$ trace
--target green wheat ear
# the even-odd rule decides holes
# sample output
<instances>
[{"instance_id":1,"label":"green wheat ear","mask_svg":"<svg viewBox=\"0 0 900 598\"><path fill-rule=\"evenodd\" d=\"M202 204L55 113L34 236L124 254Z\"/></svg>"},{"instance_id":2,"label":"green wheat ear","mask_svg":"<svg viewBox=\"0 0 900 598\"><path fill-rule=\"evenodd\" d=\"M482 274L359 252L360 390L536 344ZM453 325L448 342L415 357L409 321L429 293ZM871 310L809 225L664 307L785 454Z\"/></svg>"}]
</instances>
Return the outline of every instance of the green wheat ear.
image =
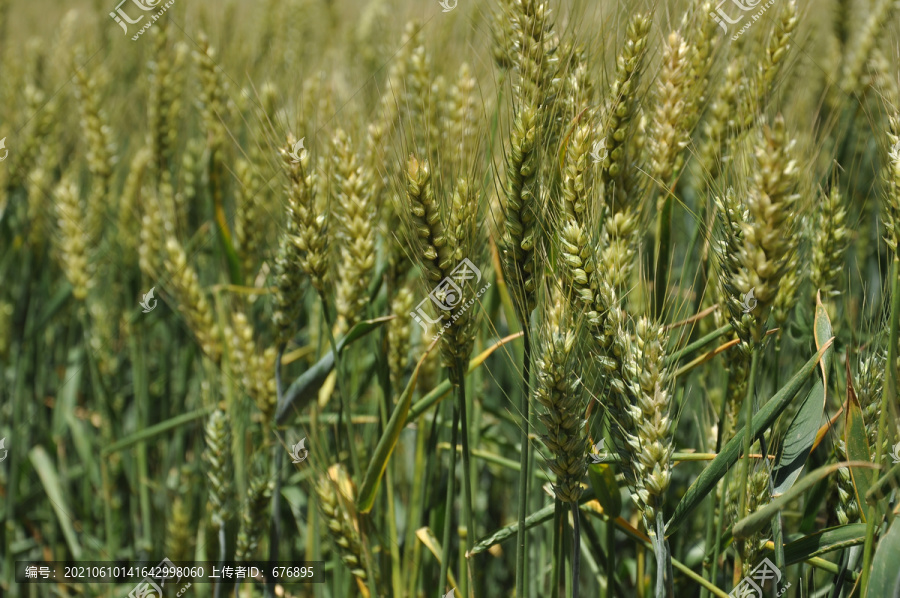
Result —
<instances>
[{"instance_id":1,"label":"green wheat ear","mask_svg":"<svg viewBox=\"0 0 900 598\"><path fill-rule=\"evenodd\" d=\"M212 507L211 514L213 523L218 526L224 526L225 522L232 518L232 490L233 466L231 448L231 429L228 413L220 408L214 411L208 419L205 431L206 448L204 452L204 459L208 467L207 476L209 483L209 501Z\"/></svg>"},{"instance_id":2,"label":"green wheat ear","mask_svg":"<svg viewBox=\"0 0 900 598\"><path fill-rule=\"evenodd\" d=\"M242 514L235 552L235 560L239 561L252 559L255 553L267 521L268 512L272 493L275 488L274 481L266 474L251 478Z\"/></svg>"},{"instance_id":3,"label":"green wheat ear","mask_svg":"<svg viewBox=\"0 0 900 598\"><path fill-rule=\"evenodd\" d=\"M355 488L346 471L341 465L332 465L326 474L319 477L315 489L318 499L318 505L330 535L336 546L341 559L348 568L355 579L360 594L365 597L370 596L367 584L369 578L365 565L358 521L350 506L355 504Z\"/></svg>"},{"instance_id":4,"label":"green wheat ear","mask_svg":"<svg viewBox=\"0 0 900 598\"><path fill-rule=\"evenodd\" d=\"M544 408L538 417L548 431L542 438L554 458L547 464L556 477L554 492L561 501L571 503L577 502L582 493L581 482L587 470L588 440L584 415L586 409L581 382L581 370L574 350L577 339L576 328L571 309L567 309L560 297L556 297L546 308L544 324L541 329L541 342L536 359L537 379L535 398Z\"/></svg>"}]
</instances>

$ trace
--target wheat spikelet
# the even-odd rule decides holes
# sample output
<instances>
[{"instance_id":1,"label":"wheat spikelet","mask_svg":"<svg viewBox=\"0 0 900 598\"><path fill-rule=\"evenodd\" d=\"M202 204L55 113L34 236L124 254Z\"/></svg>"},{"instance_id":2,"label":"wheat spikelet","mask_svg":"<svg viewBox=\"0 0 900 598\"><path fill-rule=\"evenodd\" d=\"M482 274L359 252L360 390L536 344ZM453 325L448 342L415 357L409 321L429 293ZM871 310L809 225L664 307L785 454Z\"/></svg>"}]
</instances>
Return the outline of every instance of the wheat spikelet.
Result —
<instances>
[{"instance_id":1,"label":"wheat spikelet","mask_svg":"<svg viewBox=\"0 0 900 598\"><path fill-rule=\"evenodd\" d=\"M394 394L398 395L402 391L404 374L410 362L410 347L412 320L410 314L414 304L414 297L412 292L407 286L398 290L391 302L391 312L396 316L388 325L387 337L388 341L388 362L390 374L391 386Z\"/></svg>"},{"instance_id":2,"label":"wheat spikelet","mask_svg":"<svg viewBox=\"0 0 900 598\"><path fill-rule=\"evenodd\" d=\"M209 486L208 496L211 507L212 522L217 526L224 526L226 521L230 520L232 515L232 488L233 466L231 448L231 428L228 414L220 408L210 414L205 430L206 448L203 455L208 468L207 475Z\"/></svg>"},{"instance_id":3,"label":"wheat spikelet","mask_svg":"<svg viewBox=\"0 0 900 598\"><path fill-rule=\"evenodd\" d=\"M341 335L364 317L368 299L368 288L375 261L375 234L372 225L375 215L371 192L366 180L364 167L359 164L348 136L340 128L334 136L334 155L333 187L336 201L340 209L338 237L341 245L341 277L337 286L336 297L337 314L340 319L337 327Z\"/></svg>"},{"instance_id":4,"label":"wheat spikelet","mask_svg":"<svg viewBox=\"0 0 900 598\"><path fill-rule=\"evenodd\" d=\"M69 177L65 177L58 185L55 193L60 235L59 247L62 269L73 288L73 295L77 300L84 301L92 284L92 272L89 265L84 210L78 198L78 190L74 183Z\"/></svg>"},{"instance_id":5,"label":"wheat spikelet","mask_svg":"<svg viewBox=\"0 0 900 598\"><path fill-rule=\"evenodd\" d=\"M687 81L690 55L688 46L677 32L672 31L669 35L663 50L663 66L657 81L657 101L654 117L650 127L650 140L651 172L657 184L666 192L673 175L681 169L681 154L690 139L690 131L685 111L688 92Z\"/></svg>"},{"instance_id":6,"label":"wheat spikelet","mask_svg":"<svg viewBox=\"0 0 900 598\"><path fill-rule=\"evenodd\" d=\"M42 151L41 156L36 165L28 175L27 195L26 199L27 203L26 217L28 222L28 241L36 247L42 247L47 239L52 226L46 205L48 197L52 197L54 177L53 169L44 165L54 164L51 145Z\"/></svg>"},{"instance_id":7,"label":"wheat spikelet","mask_svg":"<svg viewBox=\"0 0 900 598\"><path fill-rule=\"evenodd\" d=\"M271 420L275 411L277 396L273 373L275 369L275 347L270 347L260 356L253 335L253 329L244 313L238 311L232 314L232 325L225 330L225 336L229 349L233 371L239 375L241 387L253 400L267 422Z\"/></svg>"},{"instance_id":8,"label":"wheat spikelet","mask_svg":"<svg viewBox=\"0 0 900 598\"><path fill-rule=\"evenodd\" d=\"M145 176L152 159L152 154L149 147L143 147L136 152L132 158L124 185L119 197L118 212L118 229L120 233L117 237L120 246L124 253L123 261L132 262L138 254L138 243L141 233L140 206L143 200L142 191Z\"/></svg>"},{"instance_id":9,"label":"wheat spikelet","mask_svg":"<svg viewBox=\"0 0 900 598\"><path fill-rule=\"evenodd\" d=\"M687 131L693 131L706 106L709 88L709 74L713 64L718 43L717 26L715 20L707 17L713 10L713 3L708 0L694 0L691 24L687 28L686 41L689 47L689 63L687 77L687 89L684 113L686 120L686 127Z\"/></svg>"},{"instance_id":10,"label":"wheat spikelet","mask_svg":"<svg viewBox=\"0 0 900 598\"><path fill-rule=\"evenodd\" d=\"M165 243L166 256L164 264L167 273L171 278L171 285L179 310L184 316L189 328L196 338L203 352L214 362L218 362L221 354L219 329L204 291L200 285L196 271L187 261L187 257L182 246L175 238L170 236Z\"/></svg>"},{"instance_id":11,"label":"wheat spikelet","mask_svg":"<svg viewBox=\"0 0 900 598\"><path fill-rule=\"evenodd\" d=\"M514 90L514 120L509 142L503 210L505 229L502 241L503 259L507 282L513 295L520 321L526 322L536 303L535 294L541 270L535 263L535 256L540 247L538 222L542 214L539 153L543 142L544 122L554 116L547 109L547 99L551 93L553 72L547 45L552 43L549 8L532 0L513 0L510 13L514 16L514 61L517 74Z\"/></svg>"},{"instance_id":12,"label":"wheat spikelet","mask_svg":"<svg viewBox=\"0 0 900 598\"><path fill-rule=\"evenodd\" d=\"M849 246L850 232L846 225L847 211L837 181L834 181L830 191L817 206L817 215L815 228L816 234L812 236L812 264L811 277L813 288L821 292L823 298L834 298L840 294L839 285L844 263L844 255Z\"/></svg>"},{"instance_id":13,"label":"wheat spikelet","mask_svg":"<svg viewBox=\"0 0 900 598\"><path fill-rule=\"evenodd\" d=\"M81 124L88 148L87 158L89 170L92 176L91 192L86 203L85 231L89 239L98 240L101 233L109 200L110 183L115 159L108 120L100 107L100 96L97 83L102 79L102 74L88 75L83 68L76 71L75 86L81 109Z\"/></svg>"},{"instance_id":14,"label":"wheat spikelet","mask_svg":"<svg viewBox=\"0 0 900 598\"><path fill-rule=\"evenodd\" d=\"M617 57L615 78L610 88L604 115L606 120L601 138L606 139L607 157L602 163L601 174L601 181L606 185L613 181L621 178L628 169L627 142L630 136L630 127L639 109L639 97L637 89L643 67L651 21L649 15L637 12L629 21L626 31L626 38L624 46ZM618 195L625 195L622 189Z\"/></svg>"},{"instance_id":15,"label":"wheat spikelet","mask_svg":"<svg viewBox=\"0 0 900 598\"><path fill-rule=\"evenodd\" d=\"M166 555L175 562L192 560L194 554L191 549L193 544L192 523L190 509L181 496L177 496L173 500L166 527Z\"/></svg>"},{"instance_id":16,"label":"wheat spikelet","mask_svg":"<svg viewBox=\"0 0 900 598\"><path fill-rule=\"evenodd\" d=\"M897 254L900 241L900 112L891 116L887 136L890 147L885 173L887 192L882 203L882 211L885 230L885 241L892 251Z\"/></svg>"},{"instance_id":17,"label":"wheat spikelet","mask_svg":"<svg viewBox=\"0 0 900 598\"><path fill-rule=\"evenodd\" d=\"M354 577L361 595L367 598L369 594L367 586L368 576L365 566L357 518L350 507L355 499L355 489L342 465L331 465L327 474L320 477L316 485L319 508L324 518L329 534L337 547L339 555Z\"/></svg>"},{"instance_id":18,"label":"wheat spikelet","mask_svg":"<svg viewBox=\"0 0 900 598\"><path fill-rule=\"evenodd\" d=\"M45 93L34 84L28 83L24 90L25 108L28 114L36 115L28 124L23 135L17 158L18 168L10 170L7 187L11 189L24 184L23 176L36 166L35 162L48 140L53 139L53 131L55 124L58 120L58 103L52 99L48 100Z\"/></svg>"},{"instance_id":19,"label":"wheat spikelet","mask_svg":"<svg viewBox=\"0 0 900 598\"><path fill-rule=\"evenodd\" d=\"M860 91L864 68L877 46L880 35L886 24L891 22L893 16L900 7L900 3L896 0L876 0L868 12L868 17L862 27L855 36L855 40L849 45L854 49L849 58L845 60L839 87L843 93L852 95Z\"/></svg>"},{"instance_id":20,"label":"wheat spikelet","mask_svg":"<svg viewBox=\"0 0 900 598\"><path fill-rule=\"evenodd\" d=\"M735 115L738 110L739 99L745 87L745 80L742 73L743 67L743 60L739 57L729 63L725 70L723 79L709 107L707 116L702 126L703 138L698 154L699 158L699 169L700 173L713 179L717 177L729 158L724 152L736 124Z\"/></svg>"},{"instance_id":21,"label":"wheat spikelet","mask_svg":"<svg viewBox=\"0 0 900 598\"><path fill-rule=\"evenodd\" d=\"M562 502L577 502L582 493L581 481L587 469L586 457L588 446L581 383L577 361L573 352L577 338L576 331L571 311L565 308L561 298L557 297L546 309L544 325L541 330L542 339L536 360L537 376L535 398L544 408L538 417L548 431L541 439L554 458L548 461L549 469L557 476L553 491Z\"/></svg>"},{"instance_id":22,"label":"wheat spikelet","mask_svg":"<svg viewBox=\"0 0 900 598\"><path fill-rule=\"evenodd\" d=\"M268 509L275 486L267 474L251 478L247 491L247 495L242 512L240 527L237 538L235 553L235 560L240 561L252 559L255 553L267 519Z\"/></svg>"},{"instance_id":23,"label":"wheat spikelet","mask_svg":"<svg viewBox=\"0 0 900 598\"><path fill-rule=\"evenodd\" d=\"M578 126L571 135L565 157L561 197L562 201L560 218L565 222L572 221L578 225L586 224L587 211L589 199L588 192L592 188L591 171L588 164L588 149L591 138L592 127L587 123Z\"/></svg>"},{"instance_id":24,"label":"wheat spikelet","mask_svg":"<svg viewBox=\"0 0 900 598\"><path fill-rule=\"evenodd\" d=\"M406 200L410 218L410 227L415 240L419 245L419 253L424 274L430 283L439 282L452 268L452 250L445 235L440 209L432 188L430 168L427 161L420 162L413 156L409 158L407 172L407 189Z\"/></svg>"},{"instance_id":25,"label":"wheat spikelet","mask_svg":"<svg viewBox=\"0 0 900 598\"><path fill-rule=\"evenodd\" d=\"M243 271L246 277L251 278L255 275L264 251L264 241L267 236L267 229L265 225L269 220L269 215L265 205L264 184L254 166L250 161L243 159L238 159L236 165L236 176L240 185L236 188L234 226L236 246L239 250Z\"/></svg>"},{"instance_id":26,"label":"wheat spikelet","mask_svg":"<svg viewBox=\"0 0 900 598\"><path fill-rule=\"evenodd\" d=\"M673 433L673 398L670 387L670 375L664 365L666 340L663 327L641 317L635 324L634 334L618 334L616 355L621 357L620 371L611 379L613 400L610 410L613 421L618 423L610 428L619 450L627 456L623 469L635 500L641 510L647 529L655 534L656 519L661 513L666 491L671 481L672 455L674 450Z\"/></svg>"},{"instance_id":27,"label":"wheat spikelet","mask_svg":"<svg viewBox=\"0 0 900 598\"><path fill-rule=\"evenodd\" d=\"M755 105L762 105L767 97L783 67L783 62L791 46L791 40L793 32L798 22L797 7L795 0L790 0L785 3L772 31L767 45L765 55L758 67L759 72L758 95Z\"/></svg>"},{"instance_id":28,"label":"wheat spikelet","mask_svg":"<svg viewBox=\"0 0 900 598\"><path fill-rule=\"evenodd\" d=\"M785 232L794 230L795 210L799 196L795 192L799 175L796 161L793 157L793 141L787 141L783 118L778 117L772 127L764 127L756 142L755 153L756 163L750 187L744 203L747 217L740 225L741 239L721 246L719 256L723 265L721 280L726 304L742 340L756 344L761 342L766 321L773 305L782 279L790 265L791 235ZM726 236L733 235L731 224L721 214L737 214L739 210L720 210L720 226ZM743 299L752 289L758 305L749 313L744 313Z\"/></svg>"},{"instance_id":29,"label":"wheat spikelet","mask_svg":"<svg viewBox=\"0 0 900 598\"><path fill-rule=\"evenodd\" d=\"M315 175L309 169L309 151L304 151L299 162L294 162L290 155L291 150L296 140L292 135L288 137L287 147L280 150L289 179L287 191L287 229L285 233L291 244L286 254L290 260L297 260L315 288L320 292L324 292L329 278L330 259L329 252L329 238L327 214L319 212L317 204L317 181Z\"/></svg>"}]
</instances>

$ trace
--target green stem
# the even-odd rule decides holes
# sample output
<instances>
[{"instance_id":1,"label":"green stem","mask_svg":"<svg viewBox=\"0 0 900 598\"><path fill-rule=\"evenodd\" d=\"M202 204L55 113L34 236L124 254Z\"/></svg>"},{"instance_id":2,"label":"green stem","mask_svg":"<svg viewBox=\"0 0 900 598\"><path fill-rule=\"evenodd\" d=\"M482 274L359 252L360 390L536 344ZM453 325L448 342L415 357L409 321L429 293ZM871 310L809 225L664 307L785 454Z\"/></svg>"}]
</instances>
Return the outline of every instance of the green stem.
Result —
<instances>
[{"instance_id":1,"label":"green stem","mask_svg":"<svg viewBox=\"0 0 900 598\"><path fill-rule=\"evenodd\" d=\"M716 543L711 564L705 559L702 568L710 573L709 580L712 584L716 583L718 556L718 539L721 535L721 514L724 507L725 487L722 480L716 487L719 492L718 516L717 517L715 494L711 497L707 518L707 532L704 550L708 553L710 544ZM724 440L724 433L727 402L727 397L723 396L720 408L718 421L719 421L715 450L716 454L720 451ZM708 589L701 587L700 598L708 598Z\"/></svg>"},{"instance_id":2,"label":"green stem","mask_svg":"<svg viewBox=\"0 0 900 598\"><path fill-rule=\"evenodd\" d=\"M447 582L447 572L449 568L450 552L450 536L452 520L453 506L453 501L456 490L455 485L455 472L457 460L457 453L459 418L459 412L458 405L453 405L453 411L451 443L453 448L450 452L450 465L448 473L448 484L445 505L445 514L442 544L442 550L441 569L439 579L442 588Z\"/></svg>"},{"instance_id":3,"label":"green stem","mask_svg":"<svg viewBox=\"0 0 900 598\"><path fill-rule=\"evenodd\" d=\"M523 598L526 594L525 568L526 554L526 531L525 520L527 515L528 469L528 461L530 446L529 430L530 361L531 348L529 331L526 319L523 323L524 348L523 361L523 390L520 409L522 421L520 467L519 478L518 528L517 533L516 566L516 598Z\"/></svg>"},{"instance_id":4,"label":"green stem","mask_svg":"<svg viewBox=\"0 0 900 598\"><path fill-rule=\"evenodd\" d=\"M463 468L463 504L464 518L466 525L466 549L470 551L474 544L474 538L477 531L474 524L471 481L471 464L466 396L466 387L465 375L468 363L466 358L457 358L455 365L455 372L454 376L457 380L457 397L461 420ZM465 562L474 595L474 571L469 558Z\"/></svg>"},{"instance_id":5,"label":"green stem","mask_svg":"<svg viewBox=\"0 0 900 598\"><path fill-rule=\"evenodd\" d=\"M890 333L888 345L887 362L882 397L881 413L879 421L874 464L880 464L882 457L882 447L884 443L887 415L896 396L897 380L897 370L896 365L898 337L898 328L900 328L900 256L895 255L893 261ZM866 596L867 587L873 554L874 535L877 511L877 503L873 503L868 506L866 535L862 571L860 582L860 596Z\"/></svg>"},{"instance_id":6,"label":"green stem","mask_svg":"<svg viewBox=\"0 0 900 598\"><path fill-rule=\"evenodd\" d=\"M739 511L743 520L748 514L749 504L747 498L747 489L751 466L750 453L753 437L752 423L755 386L761 352L761 347L755 341L751 346L751 367L747 387L747 391L744 401L744 410L745 432L743 440L743 458L744 464L741 470L741 489Z\"/></svg>"},{"instance_id":7,"label":"green stem","mask_svg":"<svg viewBox=\"0 0 900 598\"><path fill-rule=\"evenodd\" d=\"M745 465L742 471L742 481L741 486L740 507L741 519L747 516L748 503L746 493L748 481L750 465L750 461L749 456L753 438L753 432L751 423L753 415L753 401L755 390L755 384L760 358L760 351L758 346L753 346L751 350L751 367L749 377L747 383L747 390L743 405L744 411L745 432L743 440L743 454Z\"/></svg>"},{"instance_id":8,"label":"green stem","mask_svg":"<svg viewBox=\"0 0 900 598\"><path fill-rule=\"evenodd\" d=\"M275 489L271 501L271 510L269 544L269 555L270 561L277 561L279 549L279 539L281 527L280 510L281 474L283 459L283 449L276 442L273 447L276 452L274 475ZM285 343L281 343L278 347L275 364L276 394L277 406L281 405L283 401L283 384L281 369ZM265 590L266 598L274 598L274 584L268 584ZM240 587L238 583L236 592Z\"/></svg>"},{"instance_id":9,"label":"green stem","mask_svg":"<svg viewBox=\"0 0 900 598\"><path fill-rule=\"evenodd\" d=\"M562 534L564 511L563 504L557 497L554 502L553 537L553 560L551 574L551 598L560 598L562 592L560 589L560 574L562 567L563 558L562 543Z\"/></svg>"},{"instance_id":10,"label":"green stem","mask_svg":"<svg viewBox=\"0 0 900 598\"><path fill-rule=\"evenodd\" d=\"M581 539L580 526L580 510L577 503L570 503L573 519L572 545L573 549L572 556L572 590L571 594L572 598L579 598L580 560Z\"/></svg>"},{"instance_id":11,"label":"green stem","mask_svg":"<svg viewBox=\"0 0 900 598\"><path fill-rule=\"evenodd\" d=\"M606 591L609 598L615 598L616 594L615 581L617 579L616 575L615 542L615 524L611 519L607 519L605 523L606 532L607 556L607 584Z\"/></svg>"},{"instance_id":12,"label":"green stem","mask_svg":"<svg viewBox=\"0 0 900 598\"><path fill-rule=\"evenodd\" d=\"M670 252L672 209L672 194L668 192L658 216L658 226L657 253L655 267L655 274L654 293L655 297L654 308L655 318L660 319L663 312L668 280L668 272Z\"/></svg>"},{"instance_id":13,"label":"green stem","mask_svg":"<svg viewBox=\"0 0 900 598\"><path fill-rule=\"evenodd\" d=\"M343 428L347 441L351 461L352 471L351 476L356 475L360 472L359 464L353 437L351 422L352 414L349 403L349 398L343 386L344 373L343 366L343 360L338 350L333 331L333 323L325 296L321 291L319 294L326 323L325 327L334 357L336 380L336 385L339 397L339 429ZM338 451L340 451L340 438L338 438Z\"/></svg>"},{"instance_id":14,"label":"green stem","mask_svg":"<svg viewBox=\"0 0 900 598\"><path fill-rule=\"evenodd\" d=\"M418 573L418 556L417 551L418 543L415 536L415 532L421 519L421 508L424 488L424 484L414 484L410 501L409 517L407 521L404 545L404 560L408 563L412 563L410 567L406 572L407 580L407 589L406 596L412 597L416 596L416 588ZM419 416L416 428L416 441L413 476L413 480L421 480L425 478L425 416ZM412 552L413 558L409 558Z\"/></svg>"}]
</instances>

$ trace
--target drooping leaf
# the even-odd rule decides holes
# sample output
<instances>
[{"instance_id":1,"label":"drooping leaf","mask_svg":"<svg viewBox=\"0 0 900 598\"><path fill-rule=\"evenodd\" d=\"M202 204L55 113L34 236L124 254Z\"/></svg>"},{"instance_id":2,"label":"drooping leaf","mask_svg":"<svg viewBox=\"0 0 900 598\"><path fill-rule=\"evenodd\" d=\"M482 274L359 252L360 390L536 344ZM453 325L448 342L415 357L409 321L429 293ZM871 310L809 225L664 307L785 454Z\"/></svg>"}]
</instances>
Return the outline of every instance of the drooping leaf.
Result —
<instances>
[{"instance_id":1,"label":"drooping leaf","mask_svg":"<svg viewBox=\"0 0 900 598\"><path fill-rule=\"evenodd\" d=\"M900 462L898 462L873 485L866 494L865 499L868 504L874 504L883 498L893 489L898 488L898 482L900 482Z\"/></svg>"},{"instance_id":2,"label":"drooping leaf","mask_svg":"<svg viewBox=\"0 0 900 598\"><path fill-rule=\"evenodd\" d=\"M435 557L440 565L444 558L440 543L432 531L429 527L423 527L416 530L416 536L419 540ZM447 572L448 579L447 582L457 592L457 581L448 567Z\"/></svg>"},{"instance_id":3,"label":"drooping leaf","mask_svg":"<svg viewBox=\"0 0 900 598\"><path fill-rule=\"evenodd\" d=\"M886 534L882 537L878 543L874 557L866 597L871 598L895 597L900 596L900 568L897 563L898 555L900 555L900 525L896 517Z\"/></svg>"},{"instance_id":4,"label":"drooping leaf","mask_svg":"<svg viewBox=\"0 0 900 598\"><path fill-rule=\"evenodd\" d=\"M588 471L591 486L598 501L603 508L605 513L612 518L616 518L621 514L622 506L621 493L615 478L615 472L611 464L603 463L590 465Z\"/></svg>"},{"instance_id":5,"label":"drooping leaf","mask_svg":"<svg viewBox=\"0 0 900 598\"><path fill-rule=\"evenodd\" d=\"M866 525L861 523L855 523L827 529L800 538L785 545L786 562L788 565L804 561L810 558L864 543Z\"/></svg>"},{"instance_id":6,"label":"drooping leaf","mask_svg":"<svg viewBox=\"0 0 900 598\"><path fill-rule=\"evenodd\" d=\"M75 517L75 512L70 508L56 468L44 448L39 445L32 448L29 454L30 460L41 482L54 510L66 541L74 559L79 559L81 555L81 547L72 523Z\"/></svg>"},{"instance_id":7,"label":"drooping leaf","mask_svg":"<svg viewBox=\"0 0 900 598\"><path fill-rule=\"evenodd\" d=\"M324 383L334 366L334 358L333 351L329 351L314 365L295 380L284 393L282 404L278 406L275 417L276 423L283 424L291 413L303 411L308 404L316 398L318 391ZM373 331L395 316L387 316L359 322L345 336L336 342L337 349L342 352L345 347Z\"/></svg>"},{"instance_id":8,"label":"drooping leaf","mask_svg":"<svg viewBox=\"0 0 900 598\"><path fill-rule=\"evenodd\" d=\"M848 397L844 431L844 440L848 459L852 461L868 462L872 459L862 410L852 385L851 377L848 375L847 386ZM857 503L860 507L859 511L861 519L866 522L867 513L864 507L866 494L874 482L876 477L874 469L868 468L850 467L851 478Z\"/></svg>"},{"instance_id":9,"label":"drooping leaf","mask_svg":"<svg viewBox=\"0 0 900 598\"><path fill-rule=\"evenodd\" d=\"M820 293L817 292L814 327L814 337L817 349L821 350L824 344L834 336L831 322L826 310L821 301ZM834 350L832 346L826 349L820 364L824 384L827 390L828 382L828 378L831 368Z\"/></svg>"},{"instance_id":10,"label":"drooping leaf","mask_svg":"<svg viewBox=\"0 0 900 598\"><path fill-rule=\"evenodd\" d=\"M743 441L743 432L739 430L732 439L722 449L713 461L704 469L679 502L666 527L666 535L670 534L681 525L690 513L703 502L717 483L738 459ZM820 349L757 413L750 422L752 432L754 437L758 436L773 423L778 416L791 402L814 370L824 350ZM825 344L825 348L831 345L830 341Z\"/></svg>"},{"instance_id":11,"label":"drooping leaf","mask_svg":"<svg viewBox=\"0 0 900 598\"><path fill-rule=\"evenodd\" d=\"M785 435L777 464L773 472L774 482L774 495L778 496L786 492L794 483L801 473L813 446L825 408L825 387L821 381L817 381L804 401L792 421Z\"/></svg>"},{"instance_id":12,"label":"drooping leaf","mask_svg":"<svg viewBox=\"0 0 900 598\"><path fill-rule=\"evenodd\" d=\"M495 531L489 535L475 543L471 551L468 551L467 556L470 557L485 551L491 547L504 541L516 536L518 531L518 522L516 521ZM555 506L553 502L527 516L525 520L525 528L530 529L535 526L550 520L554 515ZM592 488L588 488L583 493L578 503L582 505L595 499Z\"/></svg>"},{"instance_id":13,"label":"drooping leaf","mask_svg":"<svg viewBox=\"0 0 900 598\"><path fill-rule=\"evenodd\" d=\"M379 441L368 465L357 499L357 510L362 513L368 513L372 508L374 504L381 478L407 419L412 397L418 378L419 371L430 351L426 351L419 360L402 394L399 399Z\"/></svg>"},{"instance_id":14,"label":"drooping leaf","mask_svg":"<svg viewBox=\"0 0 900 598\"><path fill-rule=\"evenodd\" d=\"M733 537L737 539L746 538L759 531L778 513L784 509L788 504L806 492L827 476L844 466L844 462L823 466L813 471L802 478L785 493L770 502L755 512L735 523L732 529ZM852 462L856 465L865 467L868 463L862 462ZM874 467L871 463L867 465Z\"/></svg>"}]
</instances>

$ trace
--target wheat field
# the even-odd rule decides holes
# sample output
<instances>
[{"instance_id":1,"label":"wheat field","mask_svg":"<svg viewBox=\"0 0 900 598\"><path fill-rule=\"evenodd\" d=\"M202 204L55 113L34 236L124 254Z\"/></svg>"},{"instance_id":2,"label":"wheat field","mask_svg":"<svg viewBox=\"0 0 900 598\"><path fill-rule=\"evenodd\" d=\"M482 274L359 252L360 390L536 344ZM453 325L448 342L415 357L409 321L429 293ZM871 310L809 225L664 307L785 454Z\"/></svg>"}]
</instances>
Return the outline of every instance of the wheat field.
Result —
<instances>
[{"instance_id":1,"label":"wheat field","mask_svg":"<svg viewBox=\"0 0 900 598\"><path fill-rule=\"evenodd\" d=\"M900 397L900 0L206 0L0 1L0 521L0 596L420 598L709 597L900 598ZM259 576L209 578L209 566L261 565ZM140 569L161 562L179 567L175 576ZM104 564L138 571L102 574Z\"/></svg>"}]
</instances>

